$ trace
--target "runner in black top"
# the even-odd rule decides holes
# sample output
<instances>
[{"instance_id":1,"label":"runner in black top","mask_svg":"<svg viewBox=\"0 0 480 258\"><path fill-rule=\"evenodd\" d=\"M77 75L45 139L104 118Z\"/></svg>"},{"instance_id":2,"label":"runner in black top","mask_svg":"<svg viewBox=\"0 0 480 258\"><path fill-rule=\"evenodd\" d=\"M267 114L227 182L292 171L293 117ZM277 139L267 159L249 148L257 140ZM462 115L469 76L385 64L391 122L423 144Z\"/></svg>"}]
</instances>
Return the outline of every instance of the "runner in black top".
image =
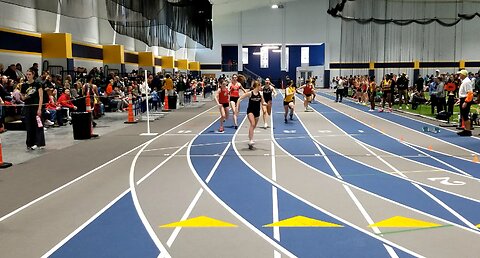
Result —
<instances>
[{"instance_id":1,"label":"runner in black top","mask_svg":"<svg viewBox=\"0 0 480 258\"><path fill-rule=\"evenodd\" d=\"M263 97L267 105L262 107L263 115L264 127L266 130L269 126L268 127L269 116L271 116L272 108L272 93L274 98L275 97L277 93L274 86L270 83L270 79L266 77L265 84L262 88L263 93Z\"/></svg>"},{"instance_id":2,"label":"runner in black top","mask_svg":"<svg viewBox=\"0 0 480 258\"><path fill-rule=\"evenodd\" d=\"M263 96L260 92L261 86L260 82L254 80L252 90L242 95L238 100L236 105L237 109L242 99L249 97L249 103L247 109L247 116L250 123L249 132L249 149L254 149L253 145L254 145L253 137L254 131L257 125L260 114L261 105L267 105L264 100ZM237 112L238 114L238 109Z\"/></svg>"}]
</instances>

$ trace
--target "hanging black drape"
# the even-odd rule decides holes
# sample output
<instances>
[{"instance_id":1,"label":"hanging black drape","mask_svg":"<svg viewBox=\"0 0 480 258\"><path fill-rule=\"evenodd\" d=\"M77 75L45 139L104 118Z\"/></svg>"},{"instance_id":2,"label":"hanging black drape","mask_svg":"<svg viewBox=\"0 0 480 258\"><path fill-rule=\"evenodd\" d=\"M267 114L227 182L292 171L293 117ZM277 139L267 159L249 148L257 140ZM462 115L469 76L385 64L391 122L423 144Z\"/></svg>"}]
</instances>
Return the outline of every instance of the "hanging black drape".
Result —
<instances>
[{"instance_id":1,"label":"hanging black drape","mask_svg":"<svg viewBox=\"0 0 480 258\"><path fill-rule=\"evenodd\" d=\"M462 20L470 20L480 15L478 12L471 14L462 14L458 13L456 18L447 18L427 17L423 18L397 19L388 19L388 17L379 18L375 17L357 17L344 12L345 8L349 5L368 5L374 8L379 5L379 1L363 0L329 0L329 8L326 12L332 16L340 18L345 21L354 21L361 24L373 23L380 24L387 24L392 23L401 26L405 26L413 23L422 25L426 25L435 22L443 26L447 27L454 26Z\"/></svg>"},{"instance_id":2,"label":"hanging black drape","mask_svg":"<svg viewBox=\"0 0 480 258\"><path fill-rule=\"evenodd\" d=\"M158 46L175 50L184 46L179 46L177 39L177 33L185 35L206 48L213 48L212 15L212 4L207 0L105 0L107 14L99 14L96 5L104 1L90 0L61 0L60 10L58 7L59 0L0 0L1 2L54 13L59 13L64 16L75 18L86 19L94 17L102 19L108 20L114 30L121 34L135 38L144 42L150 46Z\"/></svg>"},{"instance_id":3,"label":"hanging black drape","mask_svg":"<svg viewBox=\"0 0 480 258\"><path fill-rule=\"evenodd\" d=\"M144 42L150 46L160 46L172 49L180 48L176 41L175 32L183 34L207 48L213 48L212 15L212 4L207 0L134 0L106 0L108 19L113 28L119 33L136 38Z\"/></svg>"}]
</instances>

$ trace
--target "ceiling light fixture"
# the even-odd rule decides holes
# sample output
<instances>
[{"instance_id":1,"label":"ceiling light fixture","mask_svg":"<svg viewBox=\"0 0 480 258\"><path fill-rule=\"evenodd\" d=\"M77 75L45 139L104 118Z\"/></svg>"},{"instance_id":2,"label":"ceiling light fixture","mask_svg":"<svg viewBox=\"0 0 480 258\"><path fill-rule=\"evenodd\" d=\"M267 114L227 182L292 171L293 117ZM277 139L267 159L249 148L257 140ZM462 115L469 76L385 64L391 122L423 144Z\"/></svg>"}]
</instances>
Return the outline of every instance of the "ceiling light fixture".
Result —
<instances>
[{"instance_id":1,"label":"ceiling light fixture","mask_svg":"<svg viewBox=\"0 0 480 258\"><path fill-rule=\"evenodd\" d=\"M270 7L273 9L281 9L285 7L281 4L274 4Z\"/></svg>"}]
</instances>

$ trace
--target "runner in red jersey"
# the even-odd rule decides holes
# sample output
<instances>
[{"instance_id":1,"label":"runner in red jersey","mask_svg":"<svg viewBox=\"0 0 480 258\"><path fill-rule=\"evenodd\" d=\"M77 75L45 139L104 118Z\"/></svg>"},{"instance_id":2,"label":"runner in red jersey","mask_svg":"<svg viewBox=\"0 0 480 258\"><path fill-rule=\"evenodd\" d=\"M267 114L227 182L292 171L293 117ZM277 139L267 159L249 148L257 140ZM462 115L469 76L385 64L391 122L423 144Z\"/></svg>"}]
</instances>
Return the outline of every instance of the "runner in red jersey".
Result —
<instances>
[{"instance_id":1,"label":"runner in red jersey","mask_svg":"<svg viewBox=\"0 0 480 258\"><path fill-rule=\"evenodd\" d=\"M219 132L223 132L224 130L224 122L228 119L229 111L229 89L227 88L227 84L228 84L226 80L223 79L219 81L220 86L216 93L215 98L216 102L219 107L220 115L220 125Z\"/></svg>"},{"instance_id":2,"label":"runner in red jersey","mask_svg":"<svg viewBox=\"0 0 480 258\"><path fill-rule=\"evenodd\" d=\"M237 81L238 76L235 73L232 77L232 80L228 86L230 95L230 105L233 112L233 120L235 128L236 129L238 129L238 115L239 109L236 105L238 100L240 96L240 92L238 91L242 90L244 93L247 92L243 87L240 82Z\"/></svg>"}]
</instances>

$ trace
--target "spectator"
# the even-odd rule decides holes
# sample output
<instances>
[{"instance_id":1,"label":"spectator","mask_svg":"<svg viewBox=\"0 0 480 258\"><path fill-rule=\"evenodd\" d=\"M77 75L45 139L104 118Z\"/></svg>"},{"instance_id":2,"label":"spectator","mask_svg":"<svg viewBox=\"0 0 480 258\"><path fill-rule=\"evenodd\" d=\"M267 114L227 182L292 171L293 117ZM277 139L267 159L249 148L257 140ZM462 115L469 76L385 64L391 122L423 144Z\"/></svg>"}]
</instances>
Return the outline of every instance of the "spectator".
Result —
<instances>
[{"instance_id":1,"label":"spectator","mask_svg":"<svg viewBox=\"0 0 480 258\"><path fill-rule=\"evenodd\" d=\"M47 114L47 118L45 121L45 125L50 126L54 125L57 119L57 106L54 95L56 94L55 89L52 87L48 87L50 88L45 88L48 96L48 98L46 101L46 108L45 113Z\"/></svg>"},{"instance_id":2,"label":"spectator","mask_svg":"<svg viewBox=\"0 0 480 258\"><path fill-rule=\"evenodd\" d=\"M158 109L159 98L160 98L158 94L157 89L158 88L154 87L152 92L151 93L152 106L152 110L154 109L156 112Z\"/></svg>"},{"instance_id":3,"label":"spectator","mask_svg":"<svg viewBox=\"0 0 480 258\"><path fill-rule=\"evenodd\" d=\"M14 91L13 89L12 98L12 104L16 104L19 105L24 104L24 101L22 100L21 91L22 84L20 83L16 85Z\"/></svg>"},{"instance_id":4,"label":"spectator","mask_svg":"<svg viewBox=\"0 0 480 258\"><path fill-rule=\"evenodd\" d=\"M11 64L7 69L4 74L6 76L11 79L15 81L18 81L18 79L16 71L16 66L15 64Z\"/></svg>"},{"instance_id":5,"label":"spectator","mask_svg":"<svg viewBox=\"0 0 480 258\"><path fill-rule=\"evenodd\" d=\"M431 108L431 113L433 116L435 109L435 108L437 104L436 91L438 81L437 77L430 82L428 83L429 89L430 102Z\"/></svg>"},{"instance_id":6,"label":"spectator","mask_svg":"<svg viewBox=\"0 0 480 258\"><path fill-rule=\"evenodd\" d=\"M163 88L165 91L166 96L173 96L173 90L174 88L173 81L170 74L168 74L165 76L165 80L163 84Z\"/></svg>"},{"instance_id":7,"label":"spectator","mask_svg":"<svg viewBox=\"0 0 480 258\"><path fill-rule=\"evenodd\" d=\"M472 82L468 77L468 73L466 70L462 70L458 73L460 79L462 82L459 89L459 99L458 103L460 106L460 110L461 118L463 122L463 131L456 133L460 136L472 136L471 129L471 122L469 119L470 108L473 101L473 86Z\"/></svg>"},{"instance_id":8,"label":"spectator","mask_svg":"<svg viewBox=\"0 0 480 258\"><path fill-rule=\"evenodd\" d=\"M23 73L22 66L20 63L17 63L16 66L16 73L18 80L23 80L21 79L25 80L25 74Z\"/></svg>"},{"instance_id":9,"label":"spectator","mask_svg":"<svg viewBox=\"0 0 480 258\"><path fill-rule=\"evenodd\" d=\"M74 105L71 100L71 93L69 89L65 89L65 90L58 99L58 104L60 107L61 108L67 111L67 116L70 120L70 111L75 110L77 110L77 106ZM58 119L59 125L63 125L63 121Z\"/></svg>"},{"instance_id":10,"label":"spectator","mask_svg":"<svg viewBox=\"0 0 480 258\"><path fill-rule=\"evenodd\" d=\"M437 105L437 113L439 113L446 109L446 104L445 89L445 85L441 76L440 76L436 78L438 82L436 91Z\"/></svg>"},{"instance_id":11,"label":"spectator","mask_svg":"<svg viewBox=\"0 0 480 258\"><path fill-rule=\"evenodd\" d=\"M342 102L344 89L344 86L346 82L341 76L338 81L338 83L336 91L336 97L335 102Z\"/></svg>"},{"instance_id":12,"label":"spectator","mask_svg":"<svg viewBox=\"0 0 480 258\"><path fill-rule=\"evenodd\" d=\"M34 80L34 75L33 71L27 71L26 75L27 79L27 82L23 84L21 92L22 94L22 99L25 103L24 109L22 112L24 115L24 120L26 128L27 133L26 144L28 150L34 150L38 148L45 148L45 141L44 130L40 120L42 116L43 105L44 101L44 90L42 85Z\"/></svg>"},{"instance_id":13,"label":"spectator","mask_svg":"<svg viewBox=\"0 0 480 258\"><path fill-rule=\"evenodd\" d=\"M4 71L5 73L4 69L4 65L0 63L0 76L4 75Z\"/></svg>"},{"instance_id":14,"label":"spectator","mask_svg":"<svg viewBox=\"0 0 480 258\"><path fill-rule=\"evenodd\" d=\"M408 87L409 81L406 77L406 73L402 73L400 77L398 78L397 82L397 86L399 97L399 109L403 109L402 108L404 101L406 105L406 109L408 109Z\"/></svg>"},{"instance_id":15,"label":"spectator","mask_svg":"<svg viewBox=\"0 0 480 258\"><path fill-rule=\"evenodd\" d=\"M185 96L184 94L187 88L187 87L184 76L182 75L180 75L180 77L178 81L177 80L176 88L178 95L179 100L179 104L180 106L184 106Z\"/></svg>"},{"instance_id":16,"label":"spectator","mask_svg":"<svg viewBox=\"0 0 480 258\"><path fill-rule=\"evenodd\" d=\"M32 67L28 70L31 70L34 74L34 79L37 79L39 76L39 72L38 65L39 67L38 63L33 63Z\"/></svg>"}]
</instances>

